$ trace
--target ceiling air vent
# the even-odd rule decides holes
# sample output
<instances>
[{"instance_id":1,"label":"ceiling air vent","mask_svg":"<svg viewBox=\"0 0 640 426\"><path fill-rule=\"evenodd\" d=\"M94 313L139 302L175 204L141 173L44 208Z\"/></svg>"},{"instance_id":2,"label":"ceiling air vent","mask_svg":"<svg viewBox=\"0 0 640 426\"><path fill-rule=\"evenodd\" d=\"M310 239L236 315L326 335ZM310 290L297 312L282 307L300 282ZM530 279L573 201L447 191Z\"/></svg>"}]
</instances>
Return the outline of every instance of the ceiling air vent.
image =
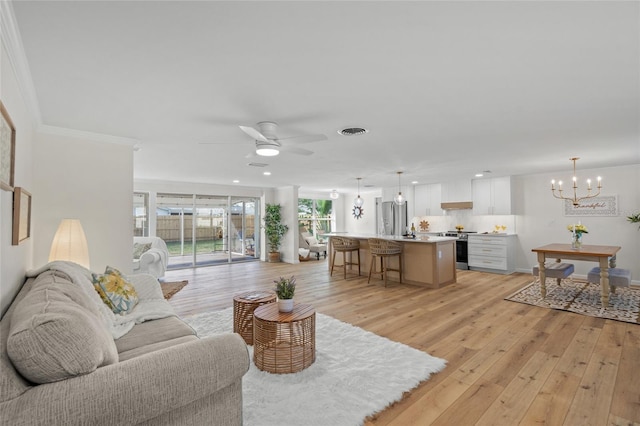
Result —
<instances>
[{"instance_id":1,"label":"ceiling air vent","mask_svg":"<svg viewBox=\"0 0 640 426\"><path fill-rule=\"evenodd\" d=\"M269 165L265 163L258 163L252 162L247 164L248 166L257 167L265 167Z\"/></svg>"},{"instance_id":2,"label":"ceiling air vent","mask_svg":"<svg viewBox=\"0 0 640 426\"><path fill-rule=\"evenodd\" d=\"M338 133L345 136L349 136L360 135L368 132L368 130L360 127L351 127L349 128L345 128L341 130L338 131Z\"/></svg>"}]
</instances>

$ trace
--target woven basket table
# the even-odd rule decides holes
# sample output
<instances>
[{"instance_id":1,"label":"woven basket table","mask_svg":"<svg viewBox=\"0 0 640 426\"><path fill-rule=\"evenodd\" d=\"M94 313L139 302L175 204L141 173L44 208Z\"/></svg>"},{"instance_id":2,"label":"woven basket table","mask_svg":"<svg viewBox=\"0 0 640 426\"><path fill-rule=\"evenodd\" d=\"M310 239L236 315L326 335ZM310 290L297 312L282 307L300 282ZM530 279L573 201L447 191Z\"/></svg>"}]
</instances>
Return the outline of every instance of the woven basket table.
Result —
<instances>
[{"instance_id":1,"label":"woven basket table","mask_svg":"<svg viewBox=\"0 0 640 426\"><path fill-rule=\"evenodd\" d=\"M276 294L272 291L252 291L239 294L234 296L233 301L234 308L233 313L233 331L241 335L248 345L253 345L253 313L255 309L262 305L276 302Z\"/></svg>"},{"instance_id":2,"label":"woven basket table","mask_svg":"<svg viewBox=\"0 0 640 426\"><path fill-rule=\"evenodd\" d=\"M315 360L315 325L316 317L314 308L310 305L302 304L295 304L292 312L286 313L279 312L277 304L269 304L258 307L253 313L254 321L254 363L258 369L272 373L293 373L298 372L310 366Z\"/></svg>"}]
</instances>

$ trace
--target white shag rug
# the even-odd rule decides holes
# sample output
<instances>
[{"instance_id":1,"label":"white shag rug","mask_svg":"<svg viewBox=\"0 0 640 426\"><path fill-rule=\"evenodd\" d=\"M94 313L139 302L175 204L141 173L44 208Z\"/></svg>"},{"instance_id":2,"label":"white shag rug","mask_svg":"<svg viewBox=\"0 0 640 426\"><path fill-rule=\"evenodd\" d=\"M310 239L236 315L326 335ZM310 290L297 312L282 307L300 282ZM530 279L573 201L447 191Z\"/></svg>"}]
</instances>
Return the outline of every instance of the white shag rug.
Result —
<instances>
[{"instance_id":1,"label":"white shag rug","mask_svg":"<svg viewBox=\"0 0 640 426\"><path fill-rule=\"evenodd\" d=\"M446 361L400 343L395 342L323 314L316 313L316 361L309 367L301 372L290 374L272 374L258 370L251 359L250 371L243 377L243 418L245 426L299 426L324 426L361 425L366 417L381 411L390 404L401 399L404 392L409 391L445 367ZM200 314L183 318L201 337L233 331L233 311L231 307L221 311ZM253 357L253 348L249 345L249 352Z\"/></svg>"}]
</instances>

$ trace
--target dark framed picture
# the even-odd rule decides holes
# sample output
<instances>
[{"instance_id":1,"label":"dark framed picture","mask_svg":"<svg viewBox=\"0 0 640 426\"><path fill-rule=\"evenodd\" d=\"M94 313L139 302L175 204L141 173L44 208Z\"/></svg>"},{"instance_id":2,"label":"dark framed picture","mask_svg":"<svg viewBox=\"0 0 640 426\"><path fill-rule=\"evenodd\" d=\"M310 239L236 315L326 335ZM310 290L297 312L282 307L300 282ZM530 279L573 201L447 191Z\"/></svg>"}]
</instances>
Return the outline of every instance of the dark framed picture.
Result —
<instances>
[{"instance_id":1,"label":"dark framed picture","mask_svg":"<svg viewBox=\"0 0 640 426\"><path fill-rule=\"evenodd\" d=\"M31 231L30 222L32 197L30 193L20 187L14 187L13 214L13 233L12 244L17 245L30 237Z\"/></svg>"},{"instance_id":2,"label":"dark framed picture","mask_svg":"<svg viewBox=\"0 0 640 426\"><path fill-rule=\"evenodd\" d=\"M12 191L14 186L15 151L15 139L16 131L11 119L2 102L0 100L0 184L0 188L4 190Z\"/></svg>"}]
</instances>

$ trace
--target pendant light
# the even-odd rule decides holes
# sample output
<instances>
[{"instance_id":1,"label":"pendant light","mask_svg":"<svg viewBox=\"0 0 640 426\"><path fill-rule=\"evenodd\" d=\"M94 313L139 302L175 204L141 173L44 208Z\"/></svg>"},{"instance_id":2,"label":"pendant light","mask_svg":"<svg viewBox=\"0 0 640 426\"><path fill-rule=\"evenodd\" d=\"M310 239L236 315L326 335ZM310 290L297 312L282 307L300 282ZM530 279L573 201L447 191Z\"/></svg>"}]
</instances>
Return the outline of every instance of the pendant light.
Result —
<instances>
[{"instance_id":1,"label":"pendant light","mask_svg":"<svg viewBox=\"0 0 640 426\"><path fill-rule=\"evenodd\" d=\"M339 193L334 188L330 194L330 198L334 200L338 199L339 197Z\"/></svg>"},{"instance_id":2,"label":"pendant light","mask_svg":"<svg viewBox=\"0 0 640 426\"><path fill-rule=\"evenodd\" d=\"M401 174L404 173L400 171L396 173L398 174L399 189L398 193L394 198L394 202L398 205L402 205L404 204L406 200L401 191L401 183L400 178L401 180Z\"/></svg>"},{"instance_id":3,"label":"pendant light","mask_svg":"<svg viewBox=\"0 0 640 426\"><path fill-rule=\"evenodd\" d=\"M360 197L359 188L360 190L360 180L363 179L359 177L357 178L358 184L358 193L357 198L354 199L354 206L359 207L363 207L361 206L365 203L364 202L363 198Z\"/></svg>"}]
</instances>

